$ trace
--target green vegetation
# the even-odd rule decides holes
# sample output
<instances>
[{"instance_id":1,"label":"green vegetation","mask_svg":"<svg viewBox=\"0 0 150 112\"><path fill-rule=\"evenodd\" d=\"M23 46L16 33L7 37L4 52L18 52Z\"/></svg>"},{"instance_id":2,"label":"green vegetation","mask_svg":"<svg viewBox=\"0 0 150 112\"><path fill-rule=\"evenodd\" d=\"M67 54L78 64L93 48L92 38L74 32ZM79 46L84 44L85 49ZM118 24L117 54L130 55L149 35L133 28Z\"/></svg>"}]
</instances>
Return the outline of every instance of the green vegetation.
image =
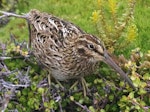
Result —
<instances>
[{"instance_id":1,"label":"green vegetation","mask_svg":"<svg viewBox=\"0 0 150 112\"><path fill-rule=\"evenodd\" d=\"M10 0L12 4L7 4L6 0L0 0L0 4L1 10L5 10L9 11L12 10L19 14L30 12L30 9L37 9L41 11L47 12L74 23L79 26L87 32L96 35L102 39L110 52L117 55L122 54L118 58L114 57L117 63L121 66L124 71L129 72L129 76L138 90L135 91L122 81L120 79L108 66L101 65L99 70L95 71L100 75L94 75L86 78L87 84L90 90L87 96L83 97L82 87L79 85L74 87L72 91L68 91L73 81L67 83L62 81L62 84L67 90L62 90L59 84L54 81L52 83L52 87L48 89L47 78L48 73L39 66L33 57L28 57L28 52L27 43L22 41L28 40L28 28L25 20L12 17L11 18L9 23L0 27L0 111L4 109L4 104L7 104L6 112L17 109L20 112L42 111L49 112L49 111L64 112L79 112L83 111L88 112L119 112L117 111L127 112L131 111L136 112L150 112L150 106L149 91L150 85L150 39L149 35L150 31L150 0L137 0L134 7L134 0L121 1L119 0L96 0L94 1L88 0L32 0L28 1L24 0ZM115 29L118 20L122 26L124 22L128 22L123 27L123 29ZM12 41L10 41L10 33ZM132 9L134 9L134 14Z\"/></svg>"},{"instance_id":2,"label":"green vegetation","mask_svg":"<svg viewBox=\"0 0 150 112\"><path fill-rule=\"evenodd\" d=\"M58 1L52 0L48 1L38 0L32 0L28 1L22 0L17 0L19 1L15 6L16 10L15 12L20 14L28 12L32 9L37 9L41 11L44 11L53 14L66 20L68 20L74 23L79 26L86 31L95 35L98 35L98 33L90 18L92 16L92 12L93 12L98 9L97 2L96 0L91 2L90 0L86 0L78 1L79 0L73 1L68 1L64 0ZM135 44L136 47L139 47L143 50L141 51L146 51L150 49L149 42L150 40L148 34L150 32L149 27L150 19L150 15L148 12L150 11L149 7L150 5L150 1L148 0L143 1L139 0L136 3L134 16L134 20L138 30L138 35ZM5 27L2 29L1 27L0 34L1 38L5 38L9 37L9 33L11 32L18 36L19 38L26 39L28 38L27 35L25 23L24 21L19 19L19 20L16 21L15 22L13 18L10 23ZM120 9L119 7L120 14L122 14L123 10L125 13L126 9L125 8L127 4L125 3L127 2L119 2ZM8 31L8 33L4 33L4 31ZM7 8L2 9L4 10L8 10ZM7 0L3 0L1 1L5 1ZM116 2L118 1L116 0L115 0ZM107 11L109 10L107 9L106 9ZM145 44L142 43L144 42ZM6 7L6 3L5 6ZM146 44L145 42L146 40Z\"/></svg>"},{"instance_id":3,"label":"green vegetation","mask_svg":"<svg viewBox=\"0 0 150 112\"><path fill-rule=\"evenodd\" d=\"M150 44L149 46L150 40L149 34L150 32L150 27L149 22L150 24L150 18L149 20L150 16L150 13L147 12L150 12L150 0L144 0L146 1L138 0L136 7L135 14L135 20L138 30L138 36L136 42L137 46L139 47L144 51L146 51L150 49Z\"/></svg>"}]
</instances>

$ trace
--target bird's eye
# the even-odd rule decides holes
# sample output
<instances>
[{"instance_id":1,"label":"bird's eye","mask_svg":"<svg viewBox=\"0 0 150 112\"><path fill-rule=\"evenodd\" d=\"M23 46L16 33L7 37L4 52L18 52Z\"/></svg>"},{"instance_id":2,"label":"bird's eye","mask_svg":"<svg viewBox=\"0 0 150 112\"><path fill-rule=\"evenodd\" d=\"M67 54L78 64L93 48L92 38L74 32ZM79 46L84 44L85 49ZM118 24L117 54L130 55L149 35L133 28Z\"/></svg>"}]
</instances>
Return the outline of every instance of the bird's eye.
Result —
<instances>
[{"instance_id":1,"label":"bird's eye","mask_svg":"<svg viewBox=\"0 0 150 112\"><path fill-rule=\"evenodd\" d=\"M94 49L94 45L92 44L88 44L88 48L90 49Z\"/></svg>"}]
</instances>

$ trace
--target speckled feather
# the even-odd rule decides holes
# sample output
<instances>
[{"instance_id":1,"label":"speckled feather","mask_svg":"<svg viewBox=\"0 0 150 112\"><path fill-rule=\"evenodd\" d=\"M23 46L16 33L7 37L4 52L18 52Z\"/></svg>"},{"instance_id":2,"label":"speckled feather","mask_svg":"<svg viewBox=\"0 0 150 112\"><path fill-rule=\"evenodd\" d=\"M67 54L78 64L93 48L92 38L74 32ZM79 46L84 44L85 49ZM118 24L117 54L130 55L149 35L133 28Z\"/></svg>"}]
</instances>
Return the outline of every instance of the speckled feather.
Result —
<instances>
[{"instance_id":1,"label":"speckled feather","mask_svg":"<svg viewBox=\"0 0 150 112\"><path fill-rule=\"evenodd\" d=\"M83 83L86 81L83 81L83 77L90 74L94 72L99 62L102 61L112 67L115 71L119 73L122 78L126 80L131 87L135 90L136 89L132 82L125 72L118 66L107 52L103 44L98 38L83 31L78 27L71 23L58 18L52 15L45 13L40 12L36 10L32 10L28 13L23 15L19 15L3 11L0 11L3 14L0 18L12 16L26 19L28 22L30 38L29 39L29 47L31 43L32 45L32 49L34 54L38 61L40 61L50 72L51 70L51 74L55 79L63 81L74 78L81 78Z\"/></svg>"},{"instance_id":2,"label":"speckled feather","mask_svg":"<svg viewBox=\"0 0 150 112\"><path fill-rule=\"evenodd\" d=\"M81 47L87 47L87 42L91 43L100 44L101 46L101 42L95 37L86 33L83 31L78 27L71 23L58 18L52 15L46 13L42 13L36 10L33 10L28 13L28 18L31 25L31 30L32 28L31 35L31 41L34 53L36 57L46 68L50 70L53 77L59 80L66 80L74 78L79 78L89 74L93 73L96 68L97 63L98 61L94 59L90 52L85 53L88 48L84 49Z\"/></svg>"}]
</instances>

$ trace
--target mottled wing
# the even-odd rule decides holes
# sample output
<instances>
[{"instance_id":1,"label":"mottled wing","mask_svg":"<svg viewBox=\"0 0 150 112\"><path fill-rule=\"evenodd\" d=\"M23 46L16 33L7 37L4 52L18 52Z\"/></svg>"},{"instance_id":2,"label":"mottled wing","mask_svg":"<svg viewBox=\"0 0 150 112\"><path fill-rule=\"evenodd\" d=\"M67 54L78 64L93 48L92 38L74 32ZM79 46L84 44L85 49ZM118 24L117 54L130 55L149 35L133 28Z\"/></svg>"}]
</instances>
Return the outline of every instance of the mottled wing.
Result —
<instances>
[{"instance_id":1,"label":"mottled wing","mask_svg":"<svg viewBox=\"0 0 150 112\"><path fill-rule=\"evenodd\" d=\"M29 16L29 20L32 25L32 40L36 38L37 37L39 38L40 36L40 40L38 40L42 43L45 43L45 40L49 40L48 39L52 41L52 43L56 45L57 46L61 46L62 48L63 41L72 39L77 38L78 38L78 36L84 33L82 30L73 24L60 19L52 15L46 13L42 13L36 10L32 10L31 12L30 10Z\"/></svg>"},{"instance_id":2,"label":"mottled wing","mask_svg":"<svg viewBox=\"0 0 150 112\"><path fill-rule=\"evenodd\" d=\"M32 46L34 49L34 55L38 58L41 63L48 67L57 66L58 66L59 63L57 61L62 59L63 55L62 57L61 49L62 50L75 39L79 37L79 35L81 35L85 33L73 24L60 19L52 15L46 13L42 13L36 10L33 10L28 13L28 19L30 23L31 27L31 40ZM57 58L56 61L55 61L55 58ZM68 42L69 41L71 42Z\"/></svg>"}]
</instances>

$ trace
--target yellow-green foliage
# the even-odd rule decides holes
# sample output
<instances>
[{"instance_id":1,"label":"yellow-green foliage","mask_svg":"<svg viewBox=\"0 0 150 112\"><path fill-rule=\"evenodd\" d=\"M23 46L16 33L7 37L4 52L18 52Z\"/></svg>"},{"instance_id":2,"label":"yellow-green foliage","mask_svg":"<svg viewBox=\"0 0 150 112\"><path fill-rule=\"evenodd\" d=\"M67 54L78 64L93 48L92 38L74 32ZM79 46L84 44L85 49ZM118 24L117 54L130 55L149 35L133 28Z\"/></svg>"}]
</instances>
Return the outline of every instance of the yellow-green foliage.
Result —
<instances>
[{"instance_id":1,"label":"yellow-green foliage","mask_svg":"<svg viewBox=\"0 0 150 112\"><path fill-rule=\"evenodd\" d=\"M118 63L126 71L130 71L128 74L137 90L134 90L128 85L121 81L119 77L114 74L111 70L101 65L101 69L99 72L101 75L89 77L85 78L91 81L87 80L87 86L90 87L86 97L83 97L83 93L81 85L76 86L70 91L69 89L73 83L73 80L66 82L61 82L66 89L62 89L56 82L52 81L50 88L47 80L47 72L39 68L33 56L28 57L28 50L25 45L28 43L20 43L16 44L12 43L7 44L7 47L1 47L5 45L1 43L0 52L0 85L1 83L0 90L1 90L0 95L2 99L0 102L2 105L0 109L2 110L3 104L7 104L7 108L4 110L8 111L16 109L16 110L25 112L38 111L43 111L47 112L52 111L61 111L59 110L68 111L75 111L79 112L84 110L94 112L104 112L129 111L142 112L149 111L150 109L147 105L150 105L149 95L149 91L150 85L149 86L150 78L150 73L149 75L150 67L150 51L144 54L140 50L139 48L132 50L131 54L129 59L126 59L122 54L119 58ZM6 102L6 96L13 96L8 100L8 104ZM11 57L11 59L2 59L2 57ZM8 88L11 87L12 89ZM20 85L20 87L17 86Z\"/></svg>"},{"instance_id":2,"label":"yellow-green foliage","mask_svg":"<svg viewBox=\"0 0 150 112\"><path fill-rule=\"evenodd\" d=\"M120 49L126 47L128 46L125 46L135 40L137 36L137 28L134 22L134 15L135 0L124 1L114 0L107 0L109 1L103 0L97 0L97 9L92 13L92 17L91 18L95 25L99 33L99 37L103 40L106 46L110 51L111 52L113 52L115 48ZM125 4L127 5L122 9L122 5ZM119 46L118 44L119 42Z\"/></svg>"},{"instance_id":3,"label":"yellow-green foliage","mask_svg":"<svg viewBox=\"0 0 150 112\"><path fill-rule=\"evenodd\" d=\"M150 59L150 53L149 51L145 54L142 53L139 48L136 48L134 51L133 49L129 60L124 59L126 58L121 57L122 62L126 62L125 65L125 67L126 69L131 71L130 73L133 84L139 89L136 91L131 91L126 97L124 94L118 103L118 104L122 110L129 111L131 111L131 109L136 110L140 112L146 112L150 111L150 110L147 106L148 103L148 106L150 102L147 98L149 97L149 92L147 90L150 86L149 87L150 75L150 62L149 57Z\"/></svg>"}]
</instances>

